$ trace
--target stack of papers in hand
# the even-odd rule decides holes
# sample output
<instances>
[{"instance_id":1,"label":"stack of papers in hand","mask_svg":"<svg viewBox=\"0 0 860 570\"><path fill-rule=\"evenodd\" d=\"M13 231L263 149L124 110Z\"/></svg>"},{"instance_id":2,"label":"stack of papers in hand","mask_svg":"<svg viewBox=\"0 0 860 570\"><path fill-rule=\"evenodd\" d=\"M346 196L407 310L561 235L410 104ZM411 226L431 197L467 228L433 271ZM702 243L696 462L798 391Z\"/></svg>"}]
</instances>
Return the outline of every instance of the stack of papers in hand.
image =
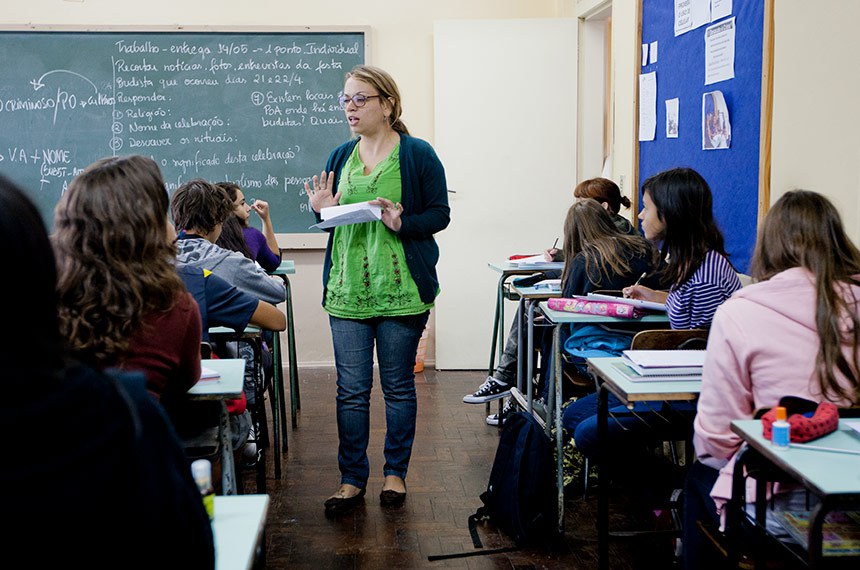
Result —
<instances>
[{"instance_id":1,"label":"stack of papers in hand","mask_svg":"<svg viewBox=\"0 0 860 570\"><path fill-rule=\"evenodd\" d=\"M371 205L370 202L361 202L357 203L321 208L320 215L323 221L317 224L311 226L309 228L326 229L338 226L359 223L381 220L382 210L381 206L375 205Z\"/></svg>"},{"instance_id":2,"label":"stack of papers in hand","mask_svg":"<svg viewBox=\"0 0 860 570\"><path fill-rule=\"evenodd\" d=\"M690 375L701 376L706 350L626 350L622 352L623 361L637 373L644 376Z\"/></svg>"}]
</instances>

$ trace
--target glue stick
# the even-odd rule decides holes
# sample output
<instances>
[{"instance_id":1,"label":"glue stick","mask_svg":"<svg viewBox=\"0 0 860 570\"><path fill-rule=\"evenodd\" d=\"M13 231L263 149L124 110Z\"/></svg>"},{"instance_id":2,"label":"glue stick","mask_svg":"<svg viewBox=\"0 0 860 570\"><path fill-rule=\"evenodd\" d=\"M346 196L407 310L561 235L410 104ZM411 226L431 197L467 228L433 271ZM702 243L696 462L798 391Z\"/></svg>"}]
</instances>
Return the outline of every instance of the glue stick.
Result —
<instances>
[{"instance_id":1,"label":"glue stick","mask_svg":"<svg viewBox=\"0 0 860 570\"><path fill-rule=\"evenodd\" d=\"M790 441L790 425L787 421L787 412L785 407L780 406L775 408L775 413L776 419L772 425L772 443L775 448L780 449L788 449Z\"/></svg>"}]
</instances>

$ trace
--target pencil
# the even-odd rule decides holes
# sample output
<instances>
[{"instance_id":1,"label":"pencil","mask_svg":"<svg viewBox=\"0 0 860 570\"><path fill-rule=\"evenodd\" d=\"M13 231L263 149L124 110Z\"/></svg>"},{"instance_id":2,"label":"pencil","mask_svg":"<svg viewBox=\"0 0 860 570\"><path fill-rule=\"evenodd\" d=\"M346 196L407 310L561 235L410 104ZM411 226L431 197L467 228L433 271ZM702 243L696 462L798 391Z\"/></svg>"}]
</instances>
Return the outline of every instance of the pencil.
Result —
<instances>
[{"instance_id":1,"label":"pencil","mask_svg":"<svg viewBox=\"0 0 860 570\"><path fill-rule=\"evenodd\" d=\"M807 449L833 452L860 455L860 450L853 450L841 448L836 448L821 446L812 445L797 443L790 443L789 446L793 448L803 449Z\"/></svg>"},{"instance_id":2,"label":"pencil","mask_svg":"<svg viewBox=\"0 0 860 570\"><path fill-rule=\"evenodd\" d=\"M639 285L642 280L647 276L647 271L646 271L640 276L634 284L634 286L635 286Z\"/></svg>"},{"instance_id":3,"label":"pencil","mask_svg":"<svg viewBox=\"0 0 860 570\"><path fill-rule=\"evenodd\" d=\"M555 249L557 245L559 238L557 237L554 242L553 246L549 249Z\"/></svg>"}]
</instances>

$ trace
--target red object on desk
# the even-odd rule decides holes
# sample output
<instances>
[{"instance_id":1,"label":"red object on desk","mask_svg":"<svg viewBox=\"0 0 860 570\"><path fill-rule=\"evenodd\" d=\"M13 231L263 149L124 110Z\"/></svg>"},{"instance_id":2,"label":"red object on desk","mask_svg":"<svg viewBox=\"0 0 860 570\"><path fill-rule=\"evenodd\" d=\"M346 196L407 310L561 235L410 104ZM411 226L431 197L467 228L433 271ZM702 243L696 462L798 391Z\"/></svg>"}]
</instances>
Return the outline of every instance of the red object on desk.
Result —
<instances>
[{"instance_id":1,"label":"red object on desk","mask_svg":"<svg viewBox=\"0 0 860 570\"><path fill-rule=\"evenodd\" d=\"M509 260L514 260L532 257L540 254L515 254L517 255L513 255L509 256Z\"/></svg>"}]
</instances>

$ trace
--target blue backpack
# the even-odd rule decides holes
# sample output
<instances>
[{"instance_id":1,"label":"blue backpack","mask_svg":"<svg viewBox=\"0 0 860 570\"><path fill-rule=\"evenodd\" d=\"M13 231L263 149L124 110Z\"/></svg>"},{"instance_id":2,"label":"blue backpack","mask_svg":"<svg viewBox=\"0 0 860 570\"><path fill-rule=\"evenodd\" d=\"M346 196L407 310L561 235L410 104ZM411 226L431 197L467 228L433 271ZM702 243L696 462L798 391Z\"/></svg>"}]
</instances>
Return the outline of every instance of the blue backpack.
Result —
<instances>
[{"instance_id":1,"label":"blue backpack","mask_svg":"<svg viewBox=\"0 0 860 570\"><path fill-rule=\"evenodd\" d=\"M512 538L520 546L546 540L556 534L557 506L557 495L555 485L555 473L551 441L534 417L523 411L516 411L509 415L503 426L487 489L480 497L484 504L469 520L469 526L476 548L482 547L475 528L477 520L489 520Z\"/></svg>"}]
</instances>

